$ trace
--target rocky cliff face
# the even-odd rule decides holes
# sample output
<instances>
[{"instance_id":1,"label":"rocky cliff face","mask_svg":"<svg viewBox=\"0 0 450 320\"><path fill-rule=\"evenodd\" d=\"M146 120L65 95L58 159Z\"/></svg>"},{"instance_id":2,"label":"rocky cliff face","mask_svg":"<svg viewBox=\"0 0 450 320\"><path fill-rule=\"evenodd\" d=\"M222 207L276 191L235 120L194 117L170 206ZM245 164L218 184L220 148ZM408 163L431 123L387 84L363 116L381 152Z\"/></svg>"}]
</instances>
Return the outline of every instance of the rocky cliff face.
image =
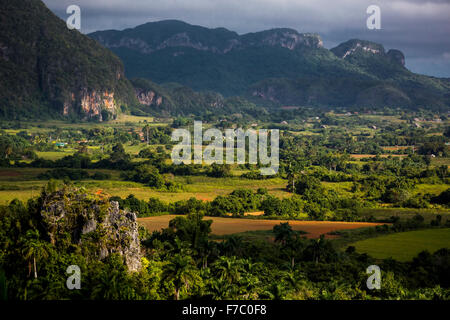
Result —
<instances>
[{"instance_id":1,"label":"rocky cliff face","mask_svg":"<svg viewBox=\"0 0 450 320\"><path fill-rule=\"evenodd\" d=\"M190 48L202 51L207 51L216 54L225 54L233 50L237 50L255 47L265 46L286 48L292 50L305 47L314 48L319 48L323 47L323 42L317 34L303 33L299 33L292 29L275 29L259 32L246 34L241 36L235 33L222 28L216 29L211 29L194 26L178 21L162 21L160 22L150 23L136 28L123 31L102 31L93 33L89 35L107 48L125 48L134 50L144 54L149 54L169 48Z\"/></svg>"},{"instance_id":2,"label":"rocky cliff face","mask_svg":"<svg viewBox=\"0 0 450 320\"><path fill-rule=\"evenodd\" d=\"M405 58L402 52L398 50L392 49L386 53L384 47L380 44L375 43L368 41L354 39L341 44L331 50L334 54L340 58L344 59L348 59L360 55L369 54L380 57L397 64L403 67L405 64Z\"/></svg>"},{"instance_id":3,"label":"rocky cliff face","mask_svg":"<svg viewBox=\"0 0 450 320\"><path fill-rule=\"evenodd\" d=\"M79 91L75 93L70 94L68 98L64 101L63 108L63 115L66 116L70 114L75 112L80 111L84 118L91 118L96 117L100 121L102 121L102 110L105 110L112 114L116 114L118 107L114 98L115 93L107 90L101 91L93 90L89 90L88 88L84 88Z\"/></svg>"},{"instance_id":4,"label":"rocky cliff face","mask_svg":"<svg viewBox=\"0 0 450 320\"><path fill-rule=\"evenodd\" d=\"M140 104L147 106L156 106L158 107L162 105L163 101L163 97L158 95L153 91L151 90L147 90L139 88L135 88L136 96Z\"/></svg>"},{"instance_id":5,"label":"rocky cliff face","mask_svg":"<svg viewBox=\"0 0 450 320\"><path fill-rule=\"evenodd\" d=\"M241 47L256 47L267 46L287 48L287 49L292 50L304 48L323 48L323 42L318 34L306 33L299 33L292 29L273 29L271 30L248 34L242 36Z\"/></svg>"},{"instance_id":6,"label":"rocky cliff face","mask_svg":"<svg viewBox=\"0 0 450 320\"><path fill-rule=\"evenodd\" d=\"M42 224L50 242L55 246L60 241L65 241L66 237L70 234L70 241L87 249L89 254L93 253L93 257L101 260L114 253L120 254L124 259L125 263L130 271L138 271L141 267L141 258L140 243L138 233L138 226L135 213L120 210L117 202L92 198L76 190L62 190L51 194L45 195L41 210Z\"/></svg>"}]
</instances>

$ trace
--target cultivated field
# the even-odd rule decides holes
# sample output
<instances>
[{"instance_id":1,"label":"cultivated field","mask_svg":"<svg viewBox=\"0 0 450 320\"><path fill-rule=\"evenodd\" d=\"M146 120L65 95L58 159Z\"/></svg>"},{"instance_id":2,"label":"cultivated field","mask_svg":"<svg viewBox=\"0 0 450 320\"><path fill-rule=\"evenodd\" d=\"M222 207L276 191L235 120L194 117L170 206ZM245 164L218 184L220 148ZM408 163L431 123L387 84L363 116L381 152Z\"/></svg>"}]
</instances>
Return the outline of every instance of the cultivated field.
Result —
<instances>
[{"instance_id":1,"label":"cultivated field","mask_svg":"<svg viewBox=\"0 0 450 320\"><path fill-rule=\"evenodd\" d=\"M271 220L253 219L227 218L218 217L205 217L206 220L213 220L212 229L212 234L217 235L224 235L240 233L249 231L266 230L272 230L274 226L288 221L293 230L307 232L306 237L311 238L317 238L321 235L330 232L338 230L363 228L366 227L372 227L380 224L372 223L346 222L314 221ZM164 215L162 216L158 216L138 219L138 222L148 229L150 232L157 231L168 227L169 221L178 216L174 215ZM328 235L327 238L332 238L333 236Z\"/></svg>"},{"instance_id":2,"label":"cultivated field","mask_svg":"<svg viewBox=\"0 0 450 320\"><path fill-rule=\"evenodd\" d=\"M358 159L371 158L375 158L376 156L377 155L369 154L352 154L349 156L353 159ZM398 157L403 158L408 156L405 154L383 154L379 156L382 158L386 158L390 156L393 157Z\"/></svg>"},{"instance_id":3,"label":"cultivated field","mask_svg":"<svg viewBox=\"0 0 450 320\"><path fill-rule=\"evenodd\" d=\"M89 193L95 193L100 189L106 194L113 196L118 196L125 198L131 194L142 200L147 200L151 197L157 197L162 200L167 202L171 202L188 199L194 197L200 200L209 201L220 195L226 195L239 188L250 189L254 191L263 187L267 189L270 194L282 198L291 195L284 190L287 183L285 179L277 178L262 180L252 180L238 177L245 171L240 171L232 172L237 176L224 178L217 178L201 176L174 176L172 180L183 185L185 189L176 192L172 192L157 190L151 188L140 183L120 180L120 171L116 170L94 169L87 170L91 175L96 172L103 172L111 175L111 180L90 180L72 181L76 185L84 186ZM37 179L38 175L45 172L50 169L36 168L0 168L0 204L6 204L14 198L24 201L26 201L32 197L39 195L41 189L48 181Z\"/></svg>"},{"instance_id":4,"label":"cultivated field","mask_svg":"<svg viewBox=\"0 0 450 320\"><path fill-rule=\"evenodd\" d=\"M450 248L450 228L444 229L431 229L398 233L364 240L352 244L358 253L366 253L375 258L382 259L389 258L391 257L399 261L409 261L419 253L424 250L427 250L432 253L441 248Z\"/></svg>"}]
</instances>

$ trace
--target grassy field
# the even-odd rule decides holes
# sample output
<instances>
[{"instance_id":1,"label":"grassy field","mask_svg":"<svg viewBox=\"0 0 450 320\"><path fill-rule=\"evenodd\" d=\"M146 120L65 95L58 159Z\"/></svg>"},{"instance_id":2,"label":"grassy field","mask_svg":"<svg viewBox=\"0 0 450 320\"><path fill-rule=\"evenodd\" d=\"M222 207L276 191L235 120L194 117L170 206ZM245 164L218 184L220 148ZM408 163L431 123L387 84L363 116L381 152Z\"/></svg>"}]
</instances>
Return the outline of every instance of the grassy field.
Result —
<instances>
[{"instance_id":1,"label":"grassy field","mask_svg":"<svg viewBox=\"0 0 450 320\"><path fill-rule=\"evenodd\" d=\"M414 147L412 146L387 146L385 147L380 147L384 150L389 151L394 151L403 150Z\"/></svg>"},{"instance_id":2,"label":"grassy field","mask_svg":"<svg viewBox=\"0 0 450 320\"><path fill-rule=\"evenodd\" d=\"M364 208L359 210L359 214L362 216L368 217L372 216L379 220L387 220L393 216L398 216L402 220L410 219L411 218L418 214L424 217L425 221L428 222L435 219L438 214L442 216L443 222L450 218L450 209L425 209L403 208Z\"/></svg>"},{"instance_id":3,"label":"grassy field","mask_svg":"<svg viewBox=\"0 0 450 320\"><path fill-rule=\"evenodd\" d=\"M341 222L317 221L298 221L276 220L250 219L215 217L205 217L206 220L213 220L212 229L212 234L217 235L224 235L255 231L272 230L274 226L280 223L289 222L293 230L307 232L306 237L311 238L317 238L322 234L338 230L353 229L375 226L379 224L369 223ZM164 215L162 216L158 216L138 219L138 222L148 229L150 232L154 231L158 231L163 228L167 228L170 220L174 219L176 215ZM331 238L334 236L326 236Z\"/></svg>"},{"instance_id":4,"label":"grassy field","mask_svg":"<svg viewBox=\"0 0 450 320\"><path fill-rule=\"evenodd\" d=\"M91 175L95 172L103 172L111 174L111 180L104 180L100 181L94 180L73 181L74 184L86 187L88 191L94 193L100 189L107 194L124 198L131 194L142 200L147 200L151 197L157 197L166 202L171 202L188 199L194 197L200 200L212 200L219 195L226 195L239 188L243 188L250 189L255 191L259 188L267 188L269 194L279 197L286 197L291 195L284 190L287 182L280 178L261 180L242 179L238 176L243 172L238 170L233 171L234 177L222 178L216 178L201 176L178 176L174 177L174 181L182 184L184 189L177 192L171 192L156 190L139 183L120 180L120 171L114 170L94 169L92 170L87 170ZM45 172L50 169L36 168L0 168L0 204L4 204L15 198L25 201L34 196L39 195L40 190L47 182L36 178L39 174Z\"/></svg>"},{"instance_id":5,"label":"grassy field","mask_svg":"<svg viewBox=\"0 0 450 320\"><path fill-rule=\"evenodd\" d=\"M120 114L118 118L115 120L108 121L107 124L114 123L119 123L130 122L137 123L146 122L150 123L154 121L154 117L138 116L128 115L124 114Z\"/></svg>"},{"instance_id":6,"label":"grassy field","mask_svg":"<svg viewBox=\"0 0 450 320\"><path fill-rule=\"evenodd\" d=\"M36 153L40 159L41 158L48 160L58 160L66 156L69 156L74 154L75 152L75 150L71 149L63 149L60 151L56 151L40 152L36 152Z\"/></svg>"},{"instance_id":7,"label":"grassy field","mask_svg":"<svg viewBox=\"0 0 450 320\"><path fill-rule=\"evenodd\" d=\"M368 154L352 154L349 156L353 159L354 159L373 158L377 156L376 155ZM382 158L386 158L390 156L393 157L395 157L404 158L408 156L405 154L383 154L379 156Z\"/></svg>"},{"instance_id":8,"label":"grassy field","mask_svg":"<svg viewBox=\"0 0 450 320\"><path fill-rule=\"evenodd\" d=\"M166 202L171 202L181 200L186 200L192 197L202 200L209 201L220 195L226 195L239 188L243 188L250 189L255 191L259 188L267 188L269 194L280 197L288 197L290 194L284 190L286 183L283 179L277 178L273 179L261 180L242 179L238 177L222 178L215 178L200 176L188 176L184 177L175 177L174 181L183 184L185 190L178 192L168 192L155 190L144 186L131 188L125 188L122 186L119 188L105 188L105 191L111 195L125 197L131 193L140 199L148 200L149 197L157 197Z\"/></svg>"},{"instance_id":9,"label":"grassy field","mask_svg":"<svg viewBox=\"0 0 450 320\"><path fill-rule=\"evenodd\" d=\"M351 197L354 195L351 191L353 184L353 182L322 182L322 184L326 189L331 190L332 190L343 196L347 197Z\"/></svg>"},{"instance_id":10,"label":"grassy field","mask_svg":"<svg viewBox=\"0 0 450 320\"><path fill-rule=\"evenodd\" d=\"M419 184L417 185L416 185L413 191L414 194L420 193L423 194L430 193L436 195L438 195L444 191L450 188L450 185L446 184Z\"/></svg>"},{"instance_id":11,"label":"grassy field","mask_svg":"<svg viewBox=\"0 0 450 320\"><path fill-rule=\"evenodd\" d=\"M25 130L29 132L38 133L45 133L57 128L64 129L84 129L101 128L107 125L108 127L127 128L133 128L137 125L142 125L146 123L152 126L167 126L171 121L159 122L155 122L154 117L138 116L120 114L117 119L106 122L75 122L73 123L61 120L29 121L22 121L23 128L19 129L5 129L5 132L12 134L16 134L21 131Z\"/></svg>"},{"instance_id":12,"label":"grassy field","mask_svg":"<svg viewBox=\"0 0 450 320\"><path fill-rule=\"evenodd\" d=\"M352 244L358 253L366 253L375 258L382 259L391 257L399 261L409 261L421 251L426 250L433 252L442 248L450 248L450 228L444 229L431 229L398 233L364 240Z\"/></svg>"}]
</instances>

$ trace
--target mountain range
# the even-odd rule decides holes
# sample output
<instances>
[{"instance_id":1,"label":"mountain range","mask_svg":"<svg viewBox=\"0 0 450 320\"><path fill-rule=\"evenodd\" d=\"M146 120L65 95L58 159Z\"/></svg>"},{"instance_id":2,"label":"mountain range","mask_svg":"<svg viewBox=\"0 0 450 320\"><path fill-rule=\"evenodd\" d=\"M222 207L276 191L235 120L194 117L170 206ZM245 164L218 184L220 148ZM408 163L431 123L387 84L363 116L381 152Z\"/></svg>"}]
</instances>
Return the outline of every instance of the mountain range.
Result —
<instances>
[{"instance_id":1,"label":"mountain range","mask_svg":"<svg viewBox=\"0 0 450 320\"><path fill-rule=\"evenodd\" d=\"M112 30L95 32L88 35L111 50L121 58L125 65L127 76L150 79L158 83L178 82L199 91L216 91L226 96L241 95L259 104L311 106L397 107L446 109L450 106L450 80L414 74L405 67L405 57L401 51L393 49L386 52L381 44L355 39L346 42L330 50L324 48L322 39L316 34L298 32L292 29L281 28L241 35L223 28L210 29L174 20L146 23L135 28L117 31Z\"/></svg>"},{"instance_id":2,"label":"mountain range","mask_svg":"<svg viewBox=\"0 0 450 320\"><path fill-rule=\"evenodd\" d=\"M24 0L18 1L0 0L0 118L8 119L49 117L104 120L120 113L177 115L237 112L241 109L254 109L255 105L273 108L284 106L300 106L360 108L402 107L448 110L450 106L450 80L414 74L405 67L405 55L397 49L386 51L381 44L356 39L345 42L330 50L325 48L319 34L300 33L292 29L282 28L241 35L223 28L210 29L175 20L153 22L121 31L112 30L95 32L86 36L75 30L69 30L65 22L56 16L39 0Z\"/></svg>"}]
</instances>

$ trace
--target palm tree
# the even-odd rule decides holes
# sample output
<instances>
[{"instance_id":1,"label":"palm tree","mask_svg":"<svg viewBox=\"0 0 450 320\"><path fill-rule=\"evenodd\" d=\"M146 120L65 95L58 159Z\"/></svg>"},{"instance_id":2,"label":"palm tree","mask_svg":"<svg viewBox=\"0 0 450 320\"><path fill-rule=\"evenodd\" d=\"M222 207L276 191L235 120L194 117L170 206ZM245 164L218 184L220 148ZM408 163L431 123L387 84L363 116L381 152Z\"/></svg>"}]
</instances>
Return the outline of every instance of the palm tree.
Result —
<instances>
[{"instance_id":1,"label":"palm tree","mask_svg":"<svg viewBox=\"0 0 450 320\"><path fill-rule=\"evenodd\" d=\"M242 237L234 235L230 236L230 238L229 236L225 242L223 242L223 246L228 255L234 255L232 256L240 255L242 252L242 248L244 244L243 241Z\"/></svg>"},{"instance_id":2,"label":"palm tree","mask_svg":"<svg viewBox=\"0 0 450 320\"><path fill-rule=\"evenodd\" d=\"M287 189L289 190L291 188L290 192L295 193L295 173L291 165L291 163L289 163L289 166L286 171L287 171L288 187Z\"/></svg>"},{"instance_id":3,"label":"palm tree","mask_svg":"<svg viewBox=\"0 0 450 320\"><path fill-rule=\"evenodd\" d=\"M295 234L288 222L284 223L280 223L279 225L275 225L273 228L273 232L275 235L275 242L280 242L284 246L288 243Z\"/></svg>"},{"instance_id":4,"label":"palm tree","mask_svg":"<svg viewBox=\"0 0 450 320\"><path fill-rule=\"evenodd\" d=\"M174 285L174 296L176 300L180 300L180 294L182 290L188 291L190 287L193 283L198 280L199 276L198 272L195 267L192 258L188 256L184 256L180 254L176 254L171 260L163 272L163 279L170 282Z\"/></svg>"},{"instance_id":5,"label":"palm tree","mask_svg":"<svg viewBox=\"0 0 450 320\"><path fill-rule=\"evenodd\" d=\"M214 263L213 268L216 280L216 291L222 292L220 294L228 299L235 299L241 292L244 289L246 273L244 269L243 260L239 260L235 257L220 256Z\"/></svg>"},{"instance_id":6,"label":"palm tree","mask_svg":"<svg viewBox=\"0 0 450 320\"><path fill-rule=\"evenodd\" d=\"M122 270L104 270L96 279L96 284L92 291L92 296L94 299L117 300L132 300L137 298L134 289L132 288L126 275Z\"/></svg>"},{"instance_id":7,"label":"palm tree","mask_svg":"<svg viewBox=\"0 0 450 320\"><path fill-rule=\"evenodd\" d=\"M230 283L237 283L240 279L242 268L241 261L236 259L236 257L231 257L221 256L215 263L215 268L218 272L219 278Z\"/></svg>"},{"instance_id":8,"label":"palm tree","mask_svg":"<svg viewBox=\"0 0 450 320\"><path fill-rule=\"evenodd\" d=\"M314 239L313 247L313 251L315 263L317 264L321 259L325 253L326 247L326 241L324 235L322 234L319 239L315 240Z\"/></svg>"},{"instance_id":9,"label":"palm tree","mask_svg":"<svg viewBox=\"0 0 450 320\"><path fill-rule=\"evenodd\" d=\"M12 147L8 145L5 150L5 159L9 159L7 158L12 154L13 150Z\"/></svg>"},{"instance_id":10,"label":"palm tree","mask_svg":"<svg viewBox=\"0 0 450 320\"><path fill-rule=\"evenodd\" d=\"M198 247L197 251L201 259L202 269L206 269L208 266L208 258L216 249L216 243L207 239L202 239L199 244Z\"/></svg>"},{"instance_id":11,"label":"palm tree","mask_svg":"<svg viewBox=\"0 0 450 320\"><path fill-rule=\"evenodd\" d=\"M260 286L261 282L258 275L261 270L262 264L258 262L254 263L249 259L244 259L243 262L243 269L244 271L241 276L242 278L242 283L244 287L245 293L243 297L244 299L248 299L252 296L256 298L258 297L260 290Z\"/></svg>"},{"instance_id":12,"label":"palm tree","mask_svg":"<svg viewBox=\"0 0 450 320\"><path fill-rule=\"evenodd\" d=\"M22 240L23 246L22 252L24 256L29 262L29 276L31 272L31 261L33 261L34 278L38 278L37 269L37 262L48 257L48 252L47 243L39 240L39 232L36 230L28 230L25 236L26 237Z\"/></svg>"},{"instance_id":13,"label":"palm tree","mask_svg":"<svg viewBox=\"0 0 450 320\"><path fill-rule=\"evenodd\" d=\"M270 299L275 300L280 300L284 299L285 295L285 289L282 283L273 283L265 292L265 294L269 296Z\"/></svg>"}]
</instances>

